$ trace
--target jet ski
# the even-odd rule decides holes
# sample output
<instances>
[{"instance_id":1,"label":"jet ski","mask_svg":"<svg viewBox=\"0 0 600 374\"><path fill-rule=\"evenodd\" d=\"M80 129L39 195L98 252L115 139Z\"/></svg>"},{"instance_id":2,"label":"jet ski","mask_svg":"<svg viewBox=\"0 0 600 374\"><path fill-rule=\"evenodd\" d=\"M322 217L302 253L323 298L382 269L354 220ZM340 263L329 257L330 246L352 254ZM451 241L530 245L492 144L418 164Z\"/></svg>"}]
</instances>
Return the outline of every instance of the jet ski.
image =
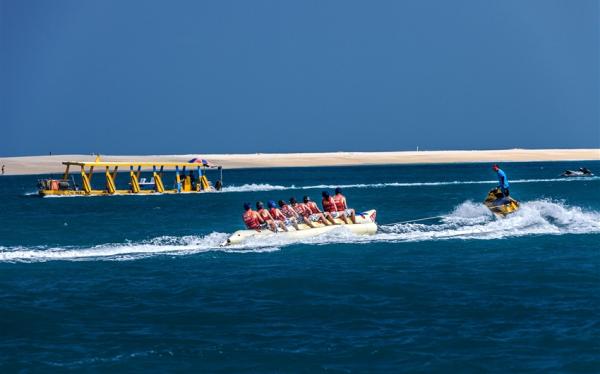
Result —
<instances>
[{"instance_id":1,"label":"jet ski","mask_svg":"<svg viewBox=\"0 0 600 374\"><path fill-rule=\"evenodd\" d=\"M519 208L519 202L511 197L505 197L500 188L495 188L490 190L484 202L486 206L496 217L501 218L505 217L509 214L516 212Z\"/></svg>"},{"instance_id":2,"label":"jet ski","mask_svg":"<svg viewBox=\"0 0 600 374\"><path fill-rule=\"evenodd\" d=\"M338 229L342 228L358 235L372 235L377 232L376 215L376 210L370 210L356 215L356 224L345 224L339 219L335 219L336 225L331 225L327 226L321 223L313 223L316 227L312 228L303 223L298 225L299 231L292 226L288 226L288 231L280 231L276 232L266 229L260 231L252 230L239 230L232 234L221 246L226 246L244 243L249 240L255 240L266 239L276 237L286 239L292 241L316 236Z\"/></svg>"},{"instance_id":3,"label":"jet ski","mask_svg":"<svg viewBox=\"0 0 600 374\"><path fill-rule=\"evenodd\" d=\"M583 168L579 168L579 170L566 170L559 176L566 177L585 177L594 176L594 175L589 169L582 167Z\"/></svg>"}]
</instances>

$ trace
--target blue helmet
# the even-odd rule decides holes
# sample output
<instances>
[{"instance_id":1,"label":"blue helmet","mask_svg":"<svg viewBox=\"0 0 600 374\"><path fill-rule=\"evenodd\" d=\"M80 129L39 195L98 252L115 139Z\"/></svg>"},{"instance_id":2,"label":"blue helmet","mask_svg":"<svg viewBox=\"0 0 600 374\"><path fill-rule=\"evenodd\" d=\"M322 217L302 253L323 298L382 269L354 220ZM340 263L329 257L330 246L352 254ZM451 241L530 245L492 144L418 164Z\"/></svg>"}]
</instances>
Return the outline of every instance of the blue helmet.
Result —
<instances>
[{"instance_id":1,"label":"blue helmet","mask_svg":"<svg viewBox=\"0 0 600 374\"><path fill-rule=\"evenodd\" d=\"M269 200L271 201L268 201L268 207L271 208L276 208L276 204L273 200Z\"/></svg>"},{"instance_id":2,"label":"blue helmet","mask_svg":"<svg viewBox=\"0 0 600 374\"><path fill-rule=\"evenodd\" d=\"M243 206L245 211L246 210L252 209L251 208L251 204L246 202L246 204L245 202Z\"/></svg>"}]
</instances>

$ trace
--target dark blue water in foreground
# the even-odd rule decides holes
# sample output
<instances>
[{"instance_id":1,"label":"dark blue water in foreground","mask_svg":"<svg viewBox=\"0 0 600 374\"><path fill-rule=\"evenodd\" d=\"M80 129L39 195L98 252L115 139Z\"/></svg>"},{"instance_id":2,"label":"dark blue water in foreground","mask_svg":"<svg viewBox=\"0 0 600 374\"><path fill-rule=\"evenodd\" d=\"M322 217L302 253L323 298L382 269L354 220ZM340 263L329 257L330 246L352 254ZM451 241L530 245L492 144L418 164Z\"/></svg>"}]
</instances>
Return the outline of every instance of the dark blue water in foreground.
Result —
<instances>
[{"instance_id":1,"label":"dark blue water in foreground","mask_svg":"<svg viewBox=\"0 0 600 374\"><path fill-rule=\"evenodd\" d=\"M26 195L35 190L36 176L1 177L0 187L0 371L66 369L160 371L175 370L281 372L450 371L482 372L545 371L600 372L600 178L564 181L556 176L566 168L585 166L600 173L600 162L578 163L516 163L503 165L512 181L512 195L522 201L522 210L505 220L495 220L479 203L495 180L488 164L249 170L225 171L226 192L200 195L46 198ZM351 204L359 210L377 208L381 232L371 237L355 237L342 230L300 244L276 239L227 249L217 247L230 233L240 228L241 203L309 194L316 199L322 189L342 185ZM441 215L445 218L415 223L399 223L411 219Z\"/></svg>"}]
</instances>

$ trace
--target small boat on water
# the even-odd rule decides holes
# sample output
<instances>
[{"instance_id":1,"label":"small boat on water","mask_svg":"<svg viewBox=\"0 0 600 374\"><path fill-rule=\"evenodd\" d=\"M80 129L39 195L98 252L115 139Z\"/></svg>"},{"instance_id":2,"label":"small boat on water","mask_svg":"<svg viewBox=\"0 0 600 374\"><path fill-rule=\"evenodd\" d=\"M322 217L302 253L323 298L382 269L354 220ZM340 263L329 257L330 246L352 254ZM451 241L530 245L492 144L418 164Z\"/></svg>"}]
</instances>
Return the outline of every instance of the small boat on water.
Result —
<instances>
[{"instance_id":1,"label":"small boat on water","mask_svg":"<svg viewBox=\"0 0 600 374\"><path fill-rule=\"evenodd\" d=\"M484 202L487 208L498 218L502 218L510 214L515 212L519 209L520 205L518 201L509 196L505 197L501 190L499 188L495 188L490 190Z\"/></svg>"},{"instance_id":2,"label":"small boat on water","mask_svg":"<svg viewBox=\"0 0 600 374\"><path fill-rule=\"evenodd\" d=\"M190 193L197 193L217 191L222 188L222 167L208 164L207 160L195 159L185 162L146 161L140 162L103 162L98 155L94 162L82 161L73 161L63 162L66 168L61 178L50 178L38 180L38 194L43 197L48 196L85 196L163 194ZM206 170L215 167L220 173L220 178L213 184L207 179ZM94 171L105 176L100 183L93 182ZM119 171L124 171L127 176L122 181L118 179ZM142 172L150 178L141 177ZM73 168L79 169L73 173Z\"/></svg>"},{"instance_id":3,"label":"small boat on water","mask_svg":"<svg viewBox=\"0 0 600 374\"><path fill-rule=\"evenodd\" d=\"M566 177L587 177L594 176L594 174L588 169L584 167L580 168L578 169L580 170L566 170L559 176Z\"/></svg>"},{"instance_id":4,"label":"small boat on water","mask_svg":"<svg viewBox=\"0 0 600 374\"><path fill-rule=\"evenodd\" d=\"M327 226L320 223L313 223L316 227L312 228L305 224L298 224L299 230L297 230L293 227L289 227L287 232L283 231L275 232L266 229L261 231L251 230L239 230L232 234L221 246L225 246L237 244L241 244L252 239L264 239L276 237L292 240L297 240L310 237L314 237L342 227L358 235L372 235L377 232L376 215L376 210L370 210L356 215L356 224L345 224L339 219L334 220L340 225L331 225Z\"/></svg>"}]
</instances>

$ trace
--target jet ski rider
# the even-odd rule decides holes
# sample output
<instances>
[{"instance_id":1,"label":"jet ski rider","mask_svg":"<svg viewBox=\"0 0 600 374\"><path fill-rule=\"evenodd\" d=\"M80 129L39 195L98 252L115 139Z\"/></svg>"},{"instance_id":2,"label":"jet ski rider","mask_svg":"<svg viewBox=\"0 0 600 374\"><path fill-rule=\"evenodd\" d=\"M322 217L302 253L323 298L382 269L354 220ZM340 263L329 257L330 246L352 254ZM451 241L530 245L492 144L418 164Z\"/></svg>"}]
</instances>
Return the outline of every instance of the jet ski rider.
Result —
<instances>
[{"instance_id":1,"label":"jet ski rider","mask_svg":"<svg viewBox=\"0 0 600 374\"><path fill-rule=\"evenodd\" d=\"M497 174L498 180L499 182L498 187L502 192L504 196L505 197L509 197L509 183L506 175L504 171L496 164L495 163L492 167L492 168Z\"/></svg>"}]
</instances>

